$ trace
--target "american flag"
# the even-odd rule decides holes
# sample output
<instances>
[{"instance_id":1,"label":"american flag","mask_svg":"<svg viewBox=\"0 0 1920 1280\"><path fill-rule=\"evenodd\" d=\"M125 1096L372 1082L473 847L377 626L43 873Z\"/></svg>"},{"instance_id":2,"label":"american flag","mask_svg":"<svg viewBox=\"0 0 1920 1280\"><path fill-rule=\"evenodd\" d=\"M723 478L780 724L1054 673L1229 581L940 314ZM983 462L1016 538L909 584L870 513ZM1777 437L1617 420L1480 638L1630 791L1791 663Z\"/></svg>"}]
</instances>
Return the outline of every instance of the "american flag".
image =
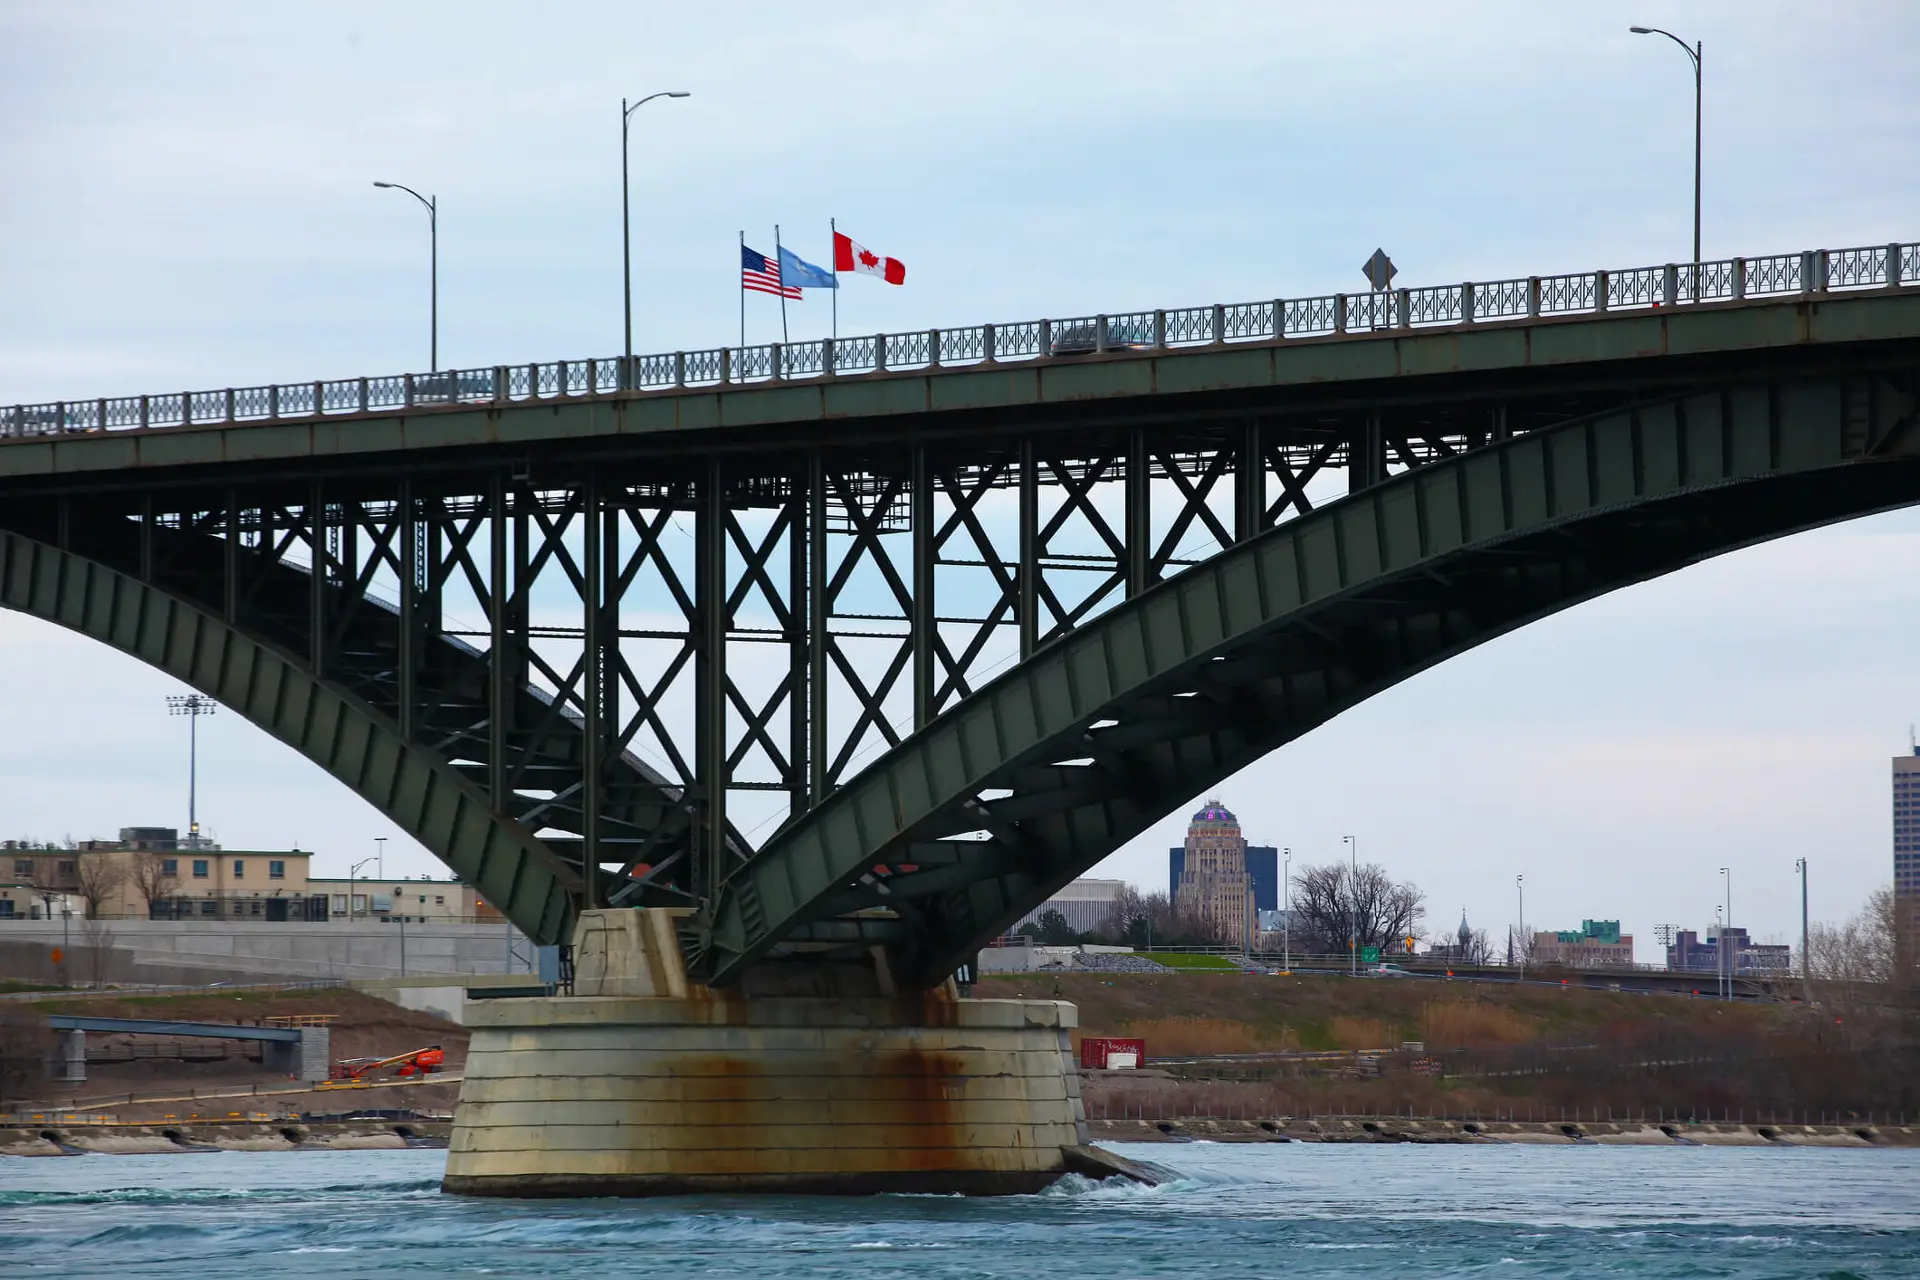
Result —
<instances>
[{"instance_id":1,"label":"american flag","mask_svg":"<svg viewBox=\"0 0 1920 1280\"><path fill-rule=\"evenodd\" d=\"M795 300L801 300L802 292L798 286L787 286L782 284L778 262L742 245L742 288Z\"/></svg>"}]
</instances>

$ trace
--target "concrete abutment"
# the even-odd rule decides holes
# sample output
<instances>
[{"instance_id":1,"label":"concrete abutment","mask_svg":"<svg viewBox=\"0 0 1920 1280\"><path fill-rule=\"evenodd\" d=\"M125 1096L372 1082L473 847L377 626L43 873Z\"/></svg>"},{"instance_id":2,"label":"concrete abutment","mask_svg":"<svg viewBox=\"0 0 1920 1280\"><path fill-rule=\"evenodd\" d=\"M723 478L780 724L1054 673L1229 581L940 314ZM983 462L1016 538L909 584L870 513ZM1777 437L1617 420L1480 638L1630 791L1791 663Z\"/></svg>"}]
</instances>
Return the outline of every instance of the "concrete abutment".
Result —
<instances>
[{"instance_id":1,"label":"concrete abutment","mask_svg":"<svg viewBox=\"0 0 1920 1280\"><path fill-rule=\"evenodd\" d=\"M713 989L688 982L666 910L586 912L576 935L576 995L475 1002L468 1007L471 1038L443 1188L457 1194L536 1197L637 1196L702 1192L1019 1194L1035 1191L1069 1171L1088 1172L1086 1123L1069 1041L1076 1010L1062 1001L957 999L951 988L898 994L843 978L802 983L856 994L769 994Z\"/></svg>"}]
</instances>

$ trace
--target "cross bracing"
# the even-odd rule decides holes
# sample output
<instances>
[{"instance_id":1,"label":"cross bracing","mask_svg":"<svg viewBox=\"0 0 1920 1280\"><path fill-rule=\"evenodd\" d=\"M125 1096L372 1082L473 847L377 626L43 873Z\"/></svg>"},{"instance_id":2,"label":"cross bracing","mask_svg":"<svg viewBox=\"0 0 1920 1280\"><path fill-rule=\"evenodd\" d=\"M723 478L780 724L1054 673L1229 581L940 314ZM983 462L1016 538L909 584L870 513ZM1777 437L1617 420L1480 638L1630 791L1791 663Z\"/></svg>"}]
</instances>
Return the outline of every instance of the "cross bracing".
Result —
<instances>
[{"instance_id":1,"label":"cross bracing","mask_svg":"<svg viewBox=\"0 0 1920 1280\"><path fill-rule=\"evenodd\" d=\"M1905 435L1920 328L1920 290L1372 338L1320 347L1097 354L1074 367L1009 374L878 374L819 393L764 387L688 394L667 424L649 394L576 405L447 406L344 426L227 425L0 443L0 600L115 643L237 707L380 806L536 937L563 941L583 905L691 906L690 943L716 982L785 958L889 951L897 975L933 982L955 959L1172 806L1353 701L1501 631L1595 594L1756 539L1906 501ZM1238 601L1234 576L1291 538L1302 574L1346 585L1215 636L1181 613L1196 591ZM1100 645L1109 696L1025 743L996 721L994 762L961 729L1015 701L1084 693L1083 671L1059 663ZM1515 523L1448 545L1426 496L1500 470ZM1639 477L1597 507L1573 507L1554 469L1525 486L1527 450L1580 439L1588 475ZM1114 637L1167 626L1187 656L1166 660L1161 633L1131 686ZM1346 582L1362 544L1418 551ZM1661 489L1662 443L1685 437L1689 470ZM1713 470L1700 424L1705 403L1720 404ZM964 376L967 390L932 408L928 387ZM967 747L963 763L929 748L945 740Z\"/></svg>"}]
</instances>

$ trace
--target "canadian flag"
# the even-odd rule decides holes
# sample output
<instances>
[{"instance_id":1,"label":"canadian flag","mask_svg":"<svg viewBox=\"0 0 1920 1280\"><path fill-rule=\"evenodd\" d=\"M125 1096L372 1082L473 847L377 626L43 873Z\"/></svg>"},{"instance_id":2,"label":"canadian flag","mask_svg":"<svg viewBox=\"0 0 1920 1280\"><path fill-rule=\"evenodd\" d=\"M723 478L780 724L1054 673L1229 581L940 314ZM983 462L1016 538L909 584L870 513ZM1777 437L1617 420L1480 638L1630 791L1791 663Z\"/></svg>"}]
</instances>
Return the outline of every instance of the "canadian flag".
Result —
<instances>
[{"instance_id":1,"label":"canadian flag","mask_svg":"<svg viewBox=\"0 0 1920 1280\"><path fill-rule=\"evenodd\" d=\"M870 275L882 278L886 283L897 285L904 284L905 268L901 260L877 254L837 231L834 234L834 265L836 271Z\"/></svg>"}]
</instances>

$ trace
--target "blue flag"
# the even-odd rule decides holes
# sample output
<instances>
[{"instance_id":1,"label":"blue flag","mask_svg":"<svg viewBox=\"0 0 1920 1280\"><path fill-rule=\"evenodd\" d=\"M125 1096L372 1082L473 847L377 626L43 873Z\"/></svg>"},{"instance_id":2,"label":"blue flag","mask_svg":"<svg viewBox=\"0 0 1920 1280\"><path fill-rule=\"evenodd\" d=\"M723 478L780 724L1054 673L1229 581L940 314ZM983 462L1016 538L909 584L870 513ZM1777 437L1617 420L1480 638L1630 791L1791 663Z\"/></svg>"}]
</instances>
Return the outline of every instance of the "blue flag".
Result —
<instances>
[{"instance_id":1,"label":"blue flag","mask_svg":"<svg viewBox=\"0 0 1920 1280\"><path fill-rule=\"evenodd\" d=\"M778 252L780 281L790 288L837 288L837 278L833 273L800 259L783 245Z\"/></svg>"}]
</instances>

